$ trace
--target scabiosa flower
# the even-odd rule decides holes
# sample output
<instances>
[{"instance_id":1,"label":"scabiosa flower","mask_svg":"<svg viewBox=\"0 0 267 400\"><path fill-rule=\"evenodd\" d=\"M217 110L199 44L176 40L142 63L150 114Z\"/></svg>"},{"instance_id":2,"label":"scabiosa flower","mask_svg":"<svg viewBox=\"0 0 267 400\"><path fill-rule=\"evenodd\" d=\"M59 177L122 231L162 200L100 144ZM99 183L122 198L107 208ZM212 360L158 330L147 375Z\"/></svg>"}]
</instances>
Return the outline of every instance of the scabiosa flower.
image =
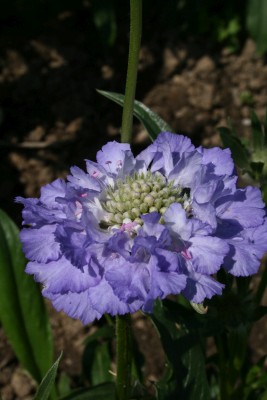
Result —
<instances>
[{"instance_id":1,"label":"scabiosa flower","mask_svg":"<svg viewBox=\"0 0 267 400\"><path fill-rule=\"evenodd\" d=\"M43 285L42 294L51 300L57 310L64 310L69 316L79 319L86 324L106 313L113 315L131 313L141 309L148 312L152 311L155 299L164 298L168 295L181 293L191 302L200 303L214 295L222 293L223 285L213 277L223 264L226 271L236 276L248 276L258 271L261 256L267 249L267 227L264 205L258 188L237 189L233 163L229 150L195 148L188 138L166 132L160 134L155 142L134 159L129 145L110 141L97 154L97 162L86 161L87 173L73 166L66 182L59 179L41 189L40 199L16 199L24 205L23 215L25 228L21 231L21 239L26 257L30 260L25 271L34 275L35 280Z\"/></svg>"}]
</instances>

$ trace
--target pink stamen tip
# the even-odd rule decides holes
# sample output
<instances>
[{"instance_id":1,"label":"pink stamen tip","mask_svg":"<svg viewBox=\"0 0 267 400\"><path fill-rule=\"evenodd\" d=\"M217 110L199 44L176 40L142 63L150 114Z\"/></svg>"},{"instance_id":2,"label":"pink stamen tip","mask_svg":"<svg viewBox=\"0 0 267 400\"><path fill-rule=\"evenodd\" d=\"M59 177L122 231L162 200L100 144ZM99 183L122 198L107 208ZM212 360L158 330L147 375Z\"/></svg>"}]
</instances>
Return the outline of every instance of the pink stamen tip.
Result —
<instances>
[{"instance_id":1,"label":"pink stamen tip","mask_svg":"<svg viewBox=\"0 0 267 400\"><path fill-rule=\"evenodd\" d=\"M92 176L94 177L96 177L100 174L96 171L93 171Z\"/></svg>"},{"instance_id":2,"label":"pink stamen tip","mask_svg":"<svg viewBox=\"0 0 267 400\"><path fill-rule=\"evenodd\" d=\"M88 194L87 193L83 193L79 195L81 196L80 197L84 198L88 196Z\"/></svg>"},{"instance_id":3,"label":"pink stamen tip","mask_svg":"<svg viewBox=\"0 0 267 400\"><path fill-rule=\"evenodd\" d=\"M187 248L185 251L184 249L181 253L184 258L188 260L191 260L192 258L192 256L188 250Z\"/></svg>"},{"instance_id":4,"label":"pink stamen tip","mask_svg":"<svg viewBox=\"0 0 267 400\"><path fill-rule=\"evenodd\" d=\"M138 224L135 222L128 222L130 223L122 224L120 228L122 232L123 231L130 231Z\"/></svg>"}]
</instances>

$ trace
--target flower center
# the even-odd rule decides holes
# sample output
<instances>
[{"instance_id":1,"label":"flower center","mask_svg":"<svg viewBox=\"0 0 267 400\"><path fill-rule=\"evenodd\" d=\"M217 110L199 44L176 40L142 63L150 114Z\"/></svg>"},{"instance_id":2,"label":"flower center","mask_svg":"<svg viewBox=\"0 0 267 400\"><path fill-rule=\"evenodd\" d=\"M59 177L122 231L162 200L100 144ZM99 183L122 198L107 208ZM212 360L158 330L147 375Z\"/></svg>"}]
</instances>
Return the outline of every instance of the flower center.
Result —
<instances>
[{"instance_id":1,"label":"flower center","mask_svg":"<svg viewBox=\"0 0 267 400\"><path fill-rule=\"evenodd\" d=\"M189 204L189 189L185 189L179 186L175 186L173 181L168 182L166 178L158 172L153 175L149 170L147 173L137 174L136 173L132 176L127 176L125 181L119 180L116 183L115 187L109 187L106 192L106 198L101 203L104 209L110 214L109 219L109 225L123 224L125 220L134 222L138 224L142 224L141 215L152 212L156 212L163 214L172 203L181 203L186 210Z\"/></svg>"}]
</instances>

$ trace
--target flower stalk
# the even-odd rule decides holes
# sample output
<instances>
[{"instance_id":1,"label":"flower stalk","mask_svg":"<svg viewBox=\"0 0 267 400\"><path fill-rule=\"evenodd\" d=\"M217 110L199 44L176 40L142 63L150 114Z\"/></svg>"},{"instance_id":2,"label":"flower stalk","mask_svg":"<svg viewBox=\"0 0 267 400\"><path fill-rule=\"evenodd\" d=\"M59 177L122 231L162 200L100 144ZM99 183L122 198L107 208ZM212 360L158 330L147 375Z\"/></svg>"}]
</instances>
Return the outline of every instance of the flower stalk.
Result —
<instances>
[{"instance_id":1,"label":"flower stalk","mask_svg":"<svg viewBox=\"0 0 267 400\"><path fill-rule=\"evenodd\" d=\"M130 36L129 47L128 64L126 82L125 95L122 119L121 136L121 143L131 143L132 137L132 130L133 112L135 96L137 78L138 64L138 60L141 40L142 24L142 0L130 0Z\"/></svg>"},{"instance_id":2,"label":"flower stalk","mask_svg":"<svg viewBox=\"0 0 267 400\"><path fill-rule=\"evenodd\" d=\"M131 352L132 348L131 343L131 317L129 313L125 315L117 315L116 318L117 354L117 371L116 388L116 392L117 400L126 400L129 398L131 373L131 366L132 356Z\"/></svg>"}]
</instances>

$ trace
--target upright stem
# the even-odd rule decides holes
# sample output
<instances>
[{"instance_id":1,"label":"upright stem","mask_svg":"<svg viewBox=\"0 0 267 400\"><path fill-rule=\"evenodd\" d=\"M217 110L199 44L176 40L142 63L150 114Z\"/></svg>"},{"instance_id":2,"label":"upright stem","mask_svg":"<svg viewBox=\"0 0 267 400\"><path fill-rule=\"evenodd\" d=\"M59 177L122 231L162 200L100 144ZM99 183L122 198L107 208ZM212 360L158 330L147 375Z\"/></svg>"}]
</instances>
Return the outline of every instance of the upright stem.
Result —
<instances>
[{"instance_id":1,"label":"upright stem","mask_svg":"<svg viewBox=\"0 0 267 400\"><path fill-rule=\"evenodd\" d=\"M125 400L129 399L130 384L131 372L132 350L131 341L131 320L130 313L122 316L118 314L116 318L117 350L117 369L116 388L116 392L117 400Z\"/></svg>"},{"instance_id":2,"label":"upright stem","mask_svg":"<svg viewBox=\"0 0 267 400\"><path fill-rule=\"evenodd\" d=\"M121 138L121 143L130 143L132 138L132 131L133 111L136 87L138 64L138 59L141 41L142 19L142 0L130 0L130 37L128 63L123 113L122 119ZM132 360L131 335L131 318L129 314L121 316L120 314L116 318L116 332L117 340L116 344L117 348L117 367L116 394L117 400L128 400L130 393L131 364Z\"/></svg>"},{"instance_id":3,"label":"upright stem","mask_svg":"<svg viewBox=\"0 0 267 400\"><path fill-rule=\"evenodd\" d=\"M130 0L130 38L129 47L128 64L126 82L125 95L122 120L121 137L121 143L130 143L132 138L132 131L133 111L136 87L138 64L138 59L140 47L141 40L142 22L142 0Z\"/></svg>"}]
</instances>

